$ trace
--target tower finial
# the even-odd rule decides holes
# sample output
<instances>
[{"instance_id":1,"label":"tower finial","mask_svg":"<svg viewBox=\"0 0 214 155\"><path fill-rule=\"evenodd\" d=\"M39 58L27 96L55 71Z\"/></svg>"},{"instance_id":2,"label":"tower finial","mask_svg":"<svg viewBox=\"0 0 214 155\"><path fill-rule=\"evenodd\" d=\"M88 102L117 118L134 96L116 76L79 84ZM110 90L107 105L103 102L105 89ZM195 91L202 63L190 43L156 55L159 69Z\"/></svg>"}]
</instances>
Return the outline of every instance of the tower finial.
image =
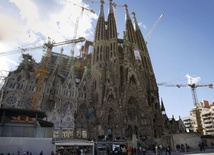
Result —
<instances>
[{"instance_id":1,"label":"tower finial","mask_svg":"<svg viewBox=\"0 0 214 155\"><path fill-rule=\"evenodd\" d=\"M140 29L137 21L135 12L132 12L132 14L134 22L135 30L139 30Z\"/></svg>"},{"instance_id":2,"label":"tower finial","mask_svg":"<svg viewBox=\"0 0 214 155\"><path fill-rule=\"evenodd\" d=\"M104 0L100 0L101 5L104 5L105 1L104 3Z\"/></svg>"},{"instance_id":3,"label":"tower finial","mask_svg":"<svg viewBox=\"0 0 214 155\"><path fill-rule=\"evenodd\" d=\"M110 10L109 8L109 13L113 13L113 8L111 7L115 4L112 3L112 0L109 0Z\"/></svg>"},{"instance_id":4,"label":"tower finial","mask_svg":"<svg viewBox=\"0 0 214 155\"><path fill-rule=\"evenodd\" d=\"M128 5L126 3L124 6L126 14L126 20L130 20L130 17L128 11Z\"/></svg>"}]
</instances>

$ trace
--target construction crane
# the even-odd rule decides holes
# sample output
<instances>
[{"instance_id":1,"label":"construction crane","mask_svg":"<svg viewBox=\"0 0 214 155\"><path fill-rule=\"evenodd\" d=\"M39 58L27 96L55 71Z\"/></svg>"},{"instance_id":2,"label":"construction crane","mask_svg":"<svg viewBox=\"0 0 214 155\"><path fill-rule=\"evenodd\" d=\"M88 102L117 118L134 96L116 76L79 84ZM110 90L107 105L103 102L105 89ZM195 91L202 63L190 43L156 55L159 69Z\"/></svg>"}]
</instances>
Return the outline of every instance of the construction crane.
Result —
<instances>
[{"instance_id":1,"label":"construction crane","mask_svg":"<svg viewBox=\"0 0 214 155\"><path fill-rule=\"evenodd\" d=\"M147 37L146 42L147 43L148 38L150 38L153 31L161 20L163 18L164 14L162 13L159 17L158 19L153 26L149 32L146 37Z\"/></svg>"},{"instance_id":2,"label":"construction crane","mask_svg":"<svg viewBox=\"0 0 214 155\"><path fill-rule=\"evenodd\" d=\"M76 6L77 6L81 8L81 11L80 16L77 16L74 29L73 38L76 38L78 33L79 23L79 22L83 15L84 10L88 11L94 14L95 14L95 11L91 9L87 8L83 6L77 5L76 3L72 3ZM71 54L72 58L74 54L74 48L75 44L72 44ZM68 1L67 2L71 3L73 2Z\"/></svg>"},{"instance_id":3,"label":"construction crane","mask_svg":"<svg viewBox=\"0 0 214 155\"><path fill-rule=\"evenodd\" d=\"M52 43L50 42L46 43L42 45L37 46L28 48L19 48L16 50L9 51L3 52L0 53L0 57L2 56L6 56L10 55L23 53L32 51L38 49L45 48L43 49L48 48L50 48L63 45L67 44L71 44L74 43L74 44L78 42L82 42L86 40L85 39L84 37L79 37L81 38L69 40L55 43L53 41Z\"/></svg>"},{"instance_id":4,"label":"construction crane","mask_svg":"<svg viewBox=\"0 0 214 155\"><path fill-rule=\"evenodd\" d=\"M38 49L45 48L45 46L44 45L40 46L42 45L28 48L21 48L19 47L18 49L9 51L2 52L0 53L0 57L5 56L11 55L15 54L24 53Z\"/></svg>"},{"instance_id":5,"label":"construction crane","mask_svg":"<svg viewBox=\"0 0 214 155\"><path fill-rule=\"evenodd\" d=\"M81 37L80 38L67 41L60 42L56 43L51 43L50 41L44 45L46 48L47 54L44 58L44 62L43 60L41 67L36 71L37 81L35 92L33 96L32 103L30 108L33 110L39 110L39 102L41 97L41 93L44 83L44 82L49 76L49 71L47 69L48 65L48 61L50 57L51 53L53 47L60 46L67 44L73 43L76 44L76 43L85 41L85 38Z\"/></svg>"},{"instance_id":6,"label":"construction crane","mask_svg":"<svg viewBox=\"0 0 214 155\"><path fill-rule=\"evenodd\" d=\"M197 106L198 102L197 97L196 88L200 87L204 87L213 88L213 84L197 84L190 82L192 83L188 84L174 84L160 83L156 85L160 86L173 87L179 87L177 88L186 87L190 87L191 89L193 101L193 105L194 105L193 109L193 113L194 113L196 117L197 126L197 130L200 134L201 133L203 132L203 128L201 122L200 112L198 107ZM191 79L189 80L191 81Z\"/></svg>"}]
</instances>

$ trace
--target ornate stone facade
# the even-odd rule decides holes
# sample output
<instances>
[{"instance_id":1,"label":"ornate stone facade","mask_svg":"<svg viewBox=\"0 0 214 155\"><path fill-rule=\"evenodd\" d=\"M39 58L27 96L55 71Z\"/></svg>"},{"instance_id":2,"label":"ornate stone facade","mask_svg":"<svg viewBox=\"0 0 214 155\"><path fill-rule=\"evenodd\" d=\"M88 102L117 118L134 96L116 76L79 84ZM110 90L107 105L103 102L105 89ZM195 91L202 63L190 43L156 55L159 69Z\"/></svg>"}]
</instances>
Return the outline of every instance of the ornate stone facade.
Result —
<instances>
[{"instance_id":1,"label":"ornate stone facade","mask_svg":"<svg viewBox=\"0 0 214 155\"><path fill-rule=\"evenodd\" d=\"M11 107L30 108L38 80L34 72L46 61L48 61L47 68L49 72L49 76L44 83L38 103L39 109L47 112L49 121L54 122L56 130L62 131L63 137L88 138L107 137L108 139L119 138L124 138L130 140L134 138L147 137L149 140L164 134L164 120L161 112L158 89L148 50L142 34L138 25L135 13L132 13L133 17L133 24L130 17L127 6L125 6L125 12L126 18L124 35L122 39L118 38L117 27L113 12L112 1L110 1L108 17L106 22L104 15L104 5L101 0L100 12L96 27L94 41L86 43L82 50L82 57L75 59L73 64L73 59L65 55L52 52L48 59L43 59L41 63L37 64L29 55L23 55L23 60L16 71L10 73L5 82L1 96L1 101L2 107ZM91 54L89 51L89 45L93 47ZM56 137L59 136L60 132L56 132Z\"/></svg>"}]
</instances>

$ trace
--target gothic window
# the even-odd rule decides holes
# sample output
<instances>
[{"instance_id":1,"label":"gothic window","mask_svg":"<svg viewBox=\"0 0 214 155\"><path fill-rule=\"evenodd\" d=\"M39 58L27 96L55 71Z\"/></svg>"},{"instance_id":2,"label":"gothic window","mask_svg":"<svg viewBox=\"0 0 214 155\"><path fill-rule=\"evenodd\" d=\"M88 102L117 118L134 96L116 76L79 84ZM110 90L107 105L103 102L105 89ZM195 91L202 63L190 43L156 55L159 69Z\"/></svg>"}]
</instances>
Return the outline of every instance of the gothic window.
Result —
<instances>
[{"instance_id":1,"label":"gothic window","mask_svg":"<svg viewBox=\"0 0 214 155\"><path fill-rule=\"evenodd\" d=\"M96 81L94 81L94 89L96 89Z\"/></svg>"},{"instance_id":2,"label":"gothic window","mask_svg":"<svg viewBox=\"0 0 214 155\"><path fill-rule=\"evenodd\" d=\"M93 63L94 65L95 61L96 49L94 47L94 51L92 52L94 52L93 57Z\"/></svg>"},{"instance_id":3,"label":"gothic window","mask_svg":"<svg viewBox=\"0 0 214 155\"><path fill-rule=\"evenodd\" d=\"M84 85L83 87L83 91L86 91L86 86Z\"/></svg>"},{"instance_id":4,"label":"gothic window","mask_svg":"<svg viewBox=\"0 0 214 155\"><path fill-rule=\"evenodd\" d=\"M38 78L36 78L35 83L36 85L38 82Z\"/></svg>"},{"instance_id":5,"label":"gothic window","mask_svg":"<svg viewBox=\"0 0 214 155\"><path fill-rule=\"evenodd\" d=\"M97 56L96 60L98 61L99 57L99 45L97 48L97 53L96 58Z\"/></svg>"},{"instance_id":6,"label":"gothic window","mask_svg":"<svg viewBox=\"0 0 214 155\"><path fill-rule=\"evenodd\" d=\"M102 60L102 45L100 48L100 60Z\"/></svg>"},{"instance_id":7,"label":"gothic window","mask_svg":"<svg viewBox=\"0 0 214 155\"><path fill-rule=\"evenodd\" d=\"M106 58L109 58L109 47L107 47L106 50Z\"/></svg>"},{"instance_id":8,"label":"gothic window","mask_svg":"<svg viewBox=\"0 0 214 155\"><path fill-rule=\"evenodd\" d=\"M20 81L21 80L21 76L20 74L17 78L17 81Z\"/></svg>"},{"instance_id":9,"label":"gothic window","mask_svg":"<svg viewBox=\"0 0 214 155\"><path fill-rule=\"evenodd\" d=\"M137 119L136 115L136 111L137 107L136 108L137 103L136 99L134 97L130 97L129 101L128 102L128 115L130 120L133 121Z\"/></svg>"},{"instance_id":10,"label":"gothic window","mask_svg":"<svg viewBox=\"0 0 214 155\"><path fill-rule=\"evenodd\" d=\"M110 50L112 50L112 44L110 44Z\"/></svg>"},{"instance_id":11,"label":"gothic window","mask_svg":"<svg viewBox=\"0 0 214 155\"><path fill-rule=\"evenodd\" d=\"M31 107L30 106L32 102L32 98L28 98L27 100L26 98L25 104L27 107Z\"/></svg>"},{"instance_id":12,"label":"gothic window","mask_svg":"<svg viewBox=\"0 0 214 155\"><path fill-rule=\"evenodd\" d=\"M135 84L136 84L136 80L133 74L130 78L130 83Z\"/></svg>"},{"instance_id":13,"label":"gothic window","mask_svg":"<svg viewBox=\"0 0 214 155\"><path fill-rule=\"evenodd\" d=\"M128 68L126 68L125 73L125 77L126 79L124 80L128 81Z\"/></svg>"},{"instance_id":14,"label":"gothic window","mask_svg":"<svg viewBox=\"0 0 214 155\"><path fill-rule=\"evenodd\" d=\"M59 122L57 122L59 121L55 122L55 126L59 126Z\"/></svg>"},{"instance_id":15,"label":"gothic window","mask_svg":"<svg viewBox=\"0 0 214 155\"><path fill-rule=\"evenodd\" d=\"M15 106L16 102L17 102L17 98L14 96L10 96L6 98L7 105L8 104L11 106Z\"/></svg>"},{"instance_id":16,"label":"gothic window","mask_svg":"<svg viewBox=\"0 0 214 155\"><path fill-rule=\"evenodd\" d=\"M72 106L73 105L69 102L68 102L64 104L63 107L63 112L66 112L67 110L71 110Z\"/></svg>"},{"instance_id":17,"label":"gothic window","mask_svg":"<svg viewBox=\"0 0 214 155\"><path fill-rule=\"evenodd\" d=\"M70 82L68 85L68 89L71 89L72 88L72 84Z\"/></svg>"},{"instance_id":18,"label":"gothic window","mask_svg":"<svg viewBox=\"0 0 214 155\"><path fill-rule=\"evenodd\" d=\"M123 76L123 67L121 65L120 70L120 85L122 86L124 81Z\"/></svg>"},{"instance_id":19,"label":"gothic window","mask_svg":"<svg viewBox=\"0 0 214 155\"><path fill-rule=\"evenodd\" d=\"M108 119L108 124L109 126L113 125L114 121L114 110L112 108L109 110Z\"/></svg>"},{"instance_id":20,"label":"gothic window","mask_svg":"<svg viewBox=\"0 0 214 155\"><path fill-rule=\"evenodd\" d=\"M112 103L114 98L112 94L110 96L109 94L108 101L110 103Z\"/></svg>"}]
</instances>

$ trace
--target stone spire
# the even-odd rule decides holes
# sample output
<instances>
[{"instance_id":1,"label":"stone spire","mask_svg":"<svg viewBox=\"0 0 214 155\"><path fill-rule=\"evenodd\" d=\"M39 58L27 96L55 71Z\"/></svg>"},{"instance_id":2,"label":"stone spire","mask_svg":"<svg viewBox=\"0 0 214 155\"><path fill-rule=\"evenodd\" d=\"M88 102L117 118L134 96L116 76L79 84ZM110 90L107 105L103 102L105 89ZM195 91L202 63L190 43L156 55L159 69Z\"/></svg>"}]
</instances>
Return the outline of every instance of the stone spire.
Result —
<instances>
[{"instance_id":1,"label":"stone spire","mask_svg":"<svg viewBox=\"0 0 214 155\"><path fill-rule=\"evenodd\" d=\"M135 31L137 40L137 42L139 49L143 51L143 52L147 52L148 53L147 51L146 44L140 29L137 21L135 12L132 13L132 14L134 22Z\"/></svg>"},{"instance_id":2,"label":"stone spire","mask_svg":"<svg viewBox=\"0 0 214 155\"><path fill-rule=\"evenodd\" d=\"M165 109L164 104L162 98L161 99L161 111L164 112L165 112Z\"/></svg>"},{"instance_id":3,"label":"stone spire","mask_svg":"<svg viewBox=\"0 0 214 155\"><path fill-rule=\"evenodd\" d=\"M113 7L112 0L110 0L110 4L108 18L107 23L108 25L107 29L107 33L108 39L114 38L115 40L117 37L117 31L115 18L113 9L112 5Z\"/></svg>"},{"instance_id":4,"label":"stone spire","mask_svg":"<svg viewBox=\"0 0 214 155\"><path fill-rule=\"evenodd\" d=\"M129 15L128 8L127 4L124 5L124 6L126 14L125 15L125 29L127 37L130 43L136 44L137 42L136 43L136 38L134 29L131 19Z\"/></svg>"},{"instance_id":5,"label":"stone spire","mask_svg":"<svg viewBox=\"0 0 214 155\"><path fill-rule=\"evenodd\" d=\"M94 39L95 41L100 40L104 40L106 36L105 33L105 24L104 9L104 0L101 0L100 11L97 24L96 27L95 33L95 37Z\"/></svg>"}]
</instances>

